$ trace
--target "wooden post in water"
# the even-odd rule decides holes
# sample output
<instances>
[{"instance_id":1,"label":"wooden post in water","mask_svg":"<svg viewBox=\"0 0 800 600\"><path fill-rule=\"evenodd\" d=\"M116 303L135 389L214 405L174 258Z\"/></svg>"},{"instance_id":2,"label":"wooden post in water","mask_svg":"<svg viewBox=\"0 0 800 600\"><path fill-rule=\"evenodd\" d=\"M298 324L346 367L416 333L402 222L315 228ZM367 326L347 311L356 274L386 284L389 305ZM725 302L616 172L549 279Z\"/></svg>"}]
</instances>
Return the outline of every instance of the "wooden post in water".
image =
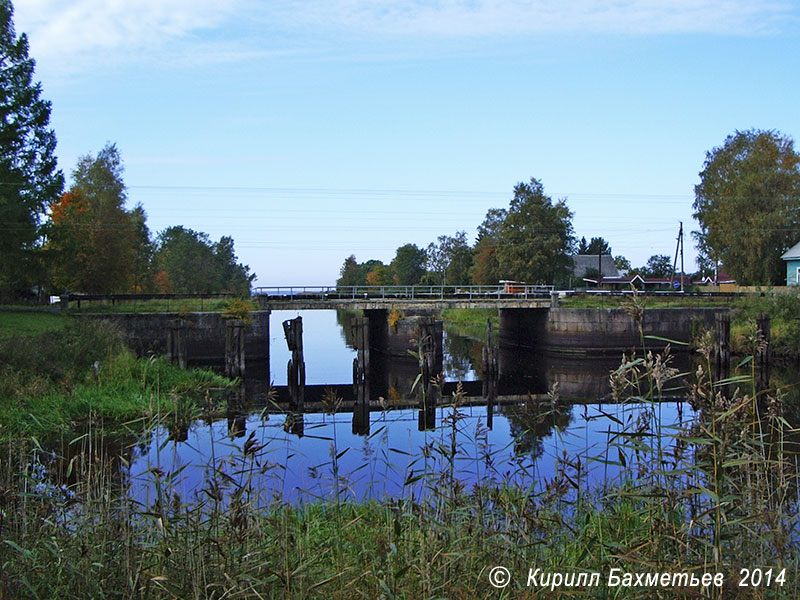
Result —
<instances>
[{"instance_id":1,"label":"wooden post in water","mask_svg":"<svg viewBox=\"0 0 800 600\"><path fill-rule=\"evenodd\" d=\"M243 322L238 319L226 319L226 326L225 355L225 375L230 378L245 377L245 327Z\"/></svg>"},{"instance_id":2,"label":"wooden post in water","mask_svg":"<svg viewBox=\"0 0 800 600\"><path fill-rule=\"evenodd\" d=\"M351 320L351 325L357 351L357 355L353 363L353 371L354 401L352 430L354 434L365 435L369 433L369 406L370 396L369 387L370 351L369 320L365 317L356 317Z\"/></svg>"},{"instance_id":3,"label":"wooden post in water","mask_svg":"<svg viewBox=\"0 0 800 600\"><path fill-rule=\"evenodd\" d=\"M487 323L487 343L482 352L483 366L483 395L487 401L487 427L492 430L493 424L493 418L494 406L497 400L498 371L498 348L494 345L492 319L490 316Z\"/></svg>"},{"instance_id":4,"label":"wooden post in water","mask_svg":"<svg viewBox=\"0 0 800 600\"><path fill-rule=\"evenodd\" d=\"M305 367L303 355L302 330L302 316L297 318L284 321L283 325L285 336L289 350L292 352L292 356L287 365L287 385L290 391L291 401L294 409L302 414L304 407Z\"/></svg>"},{"instance_id":5,"label":"wooden post in water","mask_svg":"<svg viewBox=\"0 0 800 600\"><path fill-rule=\"evenodd\" d=\"M770 314L760 314L757 318L757 330L758 344L755 359L756 381L756 388L759 393L769 388L770 369L771 349L770 350L771 333Z\"/></svg>"},{"instance_id":6,"label":"wooden post in water","mask_svg":"<svg viewBox=\"0 0 800 600\"><path fill-rule=\"evenodd\" d=\"M185 369L187 362L186 341L185 336L186 322L182 319L174 319L169 322L167 329L167 358L170 363L178 365L180 368Z\"/></svg>"},{"instance_id":7,"label":"wooden post in water","mask_svg":"<svg viewBox=\"0 0 800 600\"><path fill-rule=\"evenodd\" d=\"M420 318L419 323L419 339L418 343L421 374L420 387L422 392L421 409L419 417L419 430L435 429L435 412L441 392L439 383L442 367L441 359L442 355L442 330L441 323L432 318Z\"/></svg>"},{"instance_id":8,"label":"wooden post in water","mask_svg":"<svg viewBox=\"0 0 800 600\"><path fill-rule=\"evenodd\" d=\"M717 381L726 379L730 377L730 314L717 313L715 321L716 329L714 358L715 370L714 376Z\"/></svg>"}]
</instances>

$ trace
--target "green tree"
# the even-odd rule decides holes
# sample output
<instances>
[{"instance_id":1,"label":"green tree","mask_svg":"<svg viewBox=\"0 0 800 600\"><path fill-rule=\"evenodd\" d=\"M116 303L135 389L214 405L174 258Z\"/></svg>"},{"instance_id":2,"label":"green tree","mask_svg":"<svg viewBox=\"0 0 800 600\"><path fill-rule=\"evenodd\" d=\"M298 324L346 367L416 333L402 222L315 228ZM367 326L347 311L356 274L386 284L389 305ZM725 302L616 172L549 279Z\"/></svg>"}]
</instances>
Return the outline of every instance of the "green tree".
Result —
<instances>
[{"instance_id":1,"label":"green tree","mask_svg":"<svg viewBox=\"0 0 800 600\"><path fill-rule=\"evenodd\" d=\"M131 213L125 209L126 193L123 177L124 170L120 155L115 145L107 144L96 156L88 155L81 157L73 173L73 184L68 193L51 206L51 218L47 228L47 254L50 264L53 283L60 288L91 293L131 292L135 290L137 276L147 272L147 267L139 262L148 260L149 233L146 228L144 211L139 206Z\"/></svg>"},{"instance_id":2,"label":"green tree","mask_svg":"<svg viewBox=\"0 0 800 600\"><path fill-rule=\"evenodd\" d=\"M208 234L177 226L172 226L159 234L156 261L159 269L165 273L171 288L177 293L213 293L228 292L243 295L250 295L250 286L256 275L249 272L249 267L238 263L234 250L234 243L232 237L224 236L216 243L211 242Z\"/></svg>"},{"instance_id":3,"label":"green tree","mask_svg":"<svg viewBox=\"0 0 800 600\"><path fill-rule=\"evenodd\" d=\"M653 255L648 260L646 265L635 270L638 273L644 277L661 278L668 278L672 276L673 262L672 258L667 255Z\"/></svg>"},{"instance_id":4,"label":"green tree","mask_svg":"<svg viewBox=\"0 0 800 600\"><path fill-rule=\"evenodd\" d=\"M239 263L235 251L233 238L229 236L223 236L213 247L213 252L218 275L219 289L222 291L246 296L250 295L252 283L256 275L250 272L249 266Z\"/></svg>"},{"instance_id":5,"label":"green tree","mask_svg":"<svg viewBox=\"0 0 800 600\"><path fill-rule=\"evenodd\" d=\"M563 199L555 203L544 194L541 182L533 178L527 183L518 183L514 189L514 195L500 231L501 242L497 247L499 267L506 278L535 283L550 284L569 275L572 263L570 255L575 246L573 237L572 214Z\"/></svg>"},{"instance_id":6,"label":"green tree","mask_svg":"<svg viewBox=\"0 0 800 600\"><path fill-rule=\"evenodd\" d=\"M784 251L800 240L800 156L794 151L792 139L775 131L747 130L727 137L723 145L707 152L699 184L695 187L694 216L700 224L700 231L694 233L700 253L709 264L720 262L729 274L745 285L764 284L779 284L785 282L785 267L780 257Z\"/></svg>"},{"instance_id":7,"label":"green tree","mask_svg":"<svg viewBox=\"0 0 800 600\"><path fill-rule=\"evenodd\" d=\"M610 246L608 242L601 237L593 237L588 245L586 254L593 255L611 255L612 251Z\"/></svg>"},{"instance_id":8,"label":"green tree","mask_svg":"<svg viewBox=\"0 0 800 600\"><path fill-rule=\"evenodd\" d=\"M372 286L384 286L391 285L393 282L392 272L387 266L382 263L380 263L367 273L366 278L366 284Z\"/></svg>"},{"instance_id":9,"label":"green tree","mask_svg":"<svg viewBox=\"0 0 800 600\"><path fill-rule=\"evenodd\" d=\"M393 273L394 283L401 285L411 285L418 284L425 272L425 268L426 254L425 250L419 248L414 244L405 244L397 249L395 257L390 264L390 268Z\"/></svg>"},{"instance_id":10,"label":"green tree","mask_svg":"<svg viewBox=\"0 0 800 600\"><path fill-rule=\"evenodd\" d=\"M620 273L624 273L630 271L632 267L630 261L622 255L614 256L614 263L616 268Z\"/></svg>"},{"instance_id":11,"label":"green tree","mask_svg":"<svg viewBox=\"0 0 800 600\"><path fill-rule=\"evenodd\" d=\"M470 283L469 269L472 263L472 255L465 231L459 231L454 236L440 235L437 239L437 243L430 243L427 249L427 269L431 272L437 274L441 285L466 285Z\"/></svg>"},{"instance_id":12,"label":"green tree","mask_svg":"<svg viewBox=\"0 0 800 600\"><path fill-rule=\"evenodd\" d=\"M355 256L356 255L351 255L346 258L340 270L340 276L337 282L337 286L342 287L357 286L359 280L360 268Z\"/></svg>"},{"instance_id":13,"label":"green tree","mask_svg":"<svg viewBox=\"0 0 800 600\"><path fill-rule=\"evenodd\" d=\"M0 183L0 231L0 291L15 294L27 290L33 282L30 275L37 271L35 267L41 221L47 207L61 196L64 182L63 174L57 167L55 153L56 137L49 125L51 103L41 98L41 84L33 82L35 61L27 55L29 48L26 34L16 36L13 21L13 6L9 0L0 0Z\"/></svg>"},{"instance_id":14,"label":"green tree","mask_svg":"<svg viewBox=\"0 0 800 600\"><path fill-rule=\"evenodd\" d=\"M473 249L472 265L470 269L470 275L473 283L477 285L496 285L501 278L496 249L501 240L501 229L507 213L505 209L488 209L484 222L478 228L478 233L476 243Z\"/></svg>"}]
</instances>

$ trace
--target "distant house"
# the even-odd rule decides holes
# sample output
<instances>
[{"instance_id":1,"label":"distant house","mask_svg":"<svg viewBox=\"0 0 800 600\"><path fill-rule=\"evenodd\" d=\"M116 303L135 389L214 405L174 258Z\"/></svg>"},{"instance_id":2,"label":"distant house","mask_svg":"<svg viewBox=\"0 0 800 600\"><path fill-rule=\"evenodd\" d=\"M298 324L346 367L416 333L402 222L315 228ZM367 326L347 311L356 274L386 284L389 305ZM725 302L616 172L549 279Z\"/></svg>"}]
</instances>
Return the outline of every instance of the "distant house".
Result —
<instances>
[{"instance_id":1,"label":"distant house","mask_svg":"<svg viewBox=\"0 0 800 600\"><path fill-rule=\"evenodd\" d=\"M582 283L592 283L596 284L597 276L616 278L620 276L613 259L612 255L574 255L571 257L573 266L572 273L572 279L578 285L582 285Z\"/></svg>"},{"instance_id":2,"label":"distant house","mask_svg":"<svg viewBox=\"0 0 800 600\"><path fill-rule=\"evenodd\" d=\"M800 242L799 242L784 253L781 258L786 262L786 283L788 286L795 285L800 285Z\"/></svg>"},{"instance_id":3,"label":"distant house","mask_svg":"<svg viewBox=\"0 0 800 600\"><path fill-rule=\"evenodd\" d=\"M632 286L642 290L667 290L680 289L681 275L678 273L674 279L666 278L644 277L638 274L633 275L612 277L603 277L598 283L597 278L589 278L584 280L604 289L617 290L629 290ZM684 275L683 283L686 289L691 283L688 276Z\"/></svg>"},{"instance_id":4,"label":"distant house","mask_svg":"<svg viewBox=\"0 0 800 600\"><path fill-rule=\"evenodd\" d=\"M718 270L714 276L709 275L701 277L693 281L694 285L709 286L736 286L736 280L728 275L727 273L722 270Z\"/></svg>"}]
</instances>

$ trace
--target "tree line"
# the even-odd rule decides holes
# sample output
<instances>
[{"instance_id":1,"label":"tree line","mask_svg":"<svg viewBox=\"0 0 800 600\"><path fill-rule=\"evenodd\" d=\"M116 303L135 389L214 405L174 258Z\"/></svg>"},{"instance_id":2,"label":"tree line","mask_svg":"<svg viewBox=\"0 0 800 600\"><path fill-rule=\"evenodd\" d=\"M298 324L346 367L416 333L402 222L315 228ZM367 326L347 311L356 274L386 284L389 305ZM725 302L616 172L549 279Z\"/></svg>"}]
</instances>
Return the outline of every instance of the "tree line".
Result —
<instances>
[{"instance_id":1,"label":"tree line","mask_svg":"<svg viewBox=\"0 0 800 600\"><path fill-rule=\"evenodd\" d=\"M572 254L612 255L611 245L603 237L593 237L588 243L584 236L579 240L575 237L572 222L573 215L564 199L554 200L546 194L541 181L531 177L530 182L517 184L508 208L490 208L478 228L475 244L470 244L465 231L459 231L452 235L441 235L424 249L410 243L398 248L389 265L374 259L359 263L354 255L347 257L341 266L337 286L392 285L495 285L502 280L524 281L529 284L571 285L573 277ZM673 261L668 255L653 255L644 266L634 269L623 255L613 256L616 267L624 273L638 273L650 277L669 277ZM595 276L600 271L590 267L585 273L577 274L578 278Z\"/></svg>"},{"instance_id":2,"label":"tree line","mask_svg":"<svg viewBox=\"0 0 800 600\"><path fill-rule=\"evenodd\" d=\"M792 138L777 131L751 129L730 134L722 145L707 152L699 183L694 190L693 215L701 228L693 234L697 249L698 275L711 276L723 270L741 285L782 285L786 283L786 267L781 255L800 241L800 154L795 150ZM491 208L478 228L476 242L471 246L463 230L453 236L443 235L423 249L409 243L400 247L389 265L373 259L359 264L352 255L346 259L340 271L338 285L436 284L441 285L493 285L504 279L561 286L567 281L571 267L570 254L612 254L609 244L601 237L577 241L573 235L572 214L563 198L555 202L543 192L542 182L533 178L527 183L518 183L508 209ZM649 277L668 277L673 273L674 261L669 255L659 254L650 257L645 265L634 269L623 256L614 256L619 271ZM578 277L597 275L591 269Z\"/></svg>"},{"instance_id":3,"label":"tree line","mask_svg":"<svg viewBox=\"0 0 800 600\"><path fill-rule=\"evenodd\" d=\"M52 104L41 97L41 85L33 80L35 62L29 55L26 34L16 35L13 23L13 8L10 0L0 0L0 232L0 297L12 299L70 291L90 293L121 293L142 292L209 293L228 292L247 295L255 275L236 259L233 238L224 236L215 242L205 233L178 226L169 227L153 237L147 225L146 213L140 204L128 210L122 160L116 145L108 144L94 156L89 154L80 158L72 174L72 185L64 192L65 179L55 157L56 137L49 125Z\"/></svg>"}]
</instances>

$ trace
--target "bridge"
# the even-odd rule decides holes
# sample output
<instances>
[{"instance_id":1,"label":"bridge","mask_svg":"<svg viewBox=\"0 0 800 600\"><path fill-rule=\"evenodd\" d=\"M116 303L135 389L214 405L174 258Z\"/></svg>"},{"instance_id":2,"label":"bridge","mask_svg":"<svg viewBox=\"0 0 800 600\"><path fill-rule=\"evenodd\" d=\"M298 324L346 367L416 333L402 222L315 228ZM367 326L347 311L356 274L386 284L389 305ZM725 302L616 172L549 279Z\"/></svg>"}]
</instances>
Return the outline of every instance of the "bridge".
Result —
<instances>
[{"instance_id":1,"label":"bridge","mask_svg":"<svg viewBox=\"0 0 800 600\"><path fill-rule=\"evenodd\" d=\"M509 285L500 286L395 286L309 286L257 287L252 291L262 310L308 310L319 309L380 310L389 308L408 309L479 308L548 308L557 304L558 294L551 286L517 284Z\"/></svg>"}]
</instances>

